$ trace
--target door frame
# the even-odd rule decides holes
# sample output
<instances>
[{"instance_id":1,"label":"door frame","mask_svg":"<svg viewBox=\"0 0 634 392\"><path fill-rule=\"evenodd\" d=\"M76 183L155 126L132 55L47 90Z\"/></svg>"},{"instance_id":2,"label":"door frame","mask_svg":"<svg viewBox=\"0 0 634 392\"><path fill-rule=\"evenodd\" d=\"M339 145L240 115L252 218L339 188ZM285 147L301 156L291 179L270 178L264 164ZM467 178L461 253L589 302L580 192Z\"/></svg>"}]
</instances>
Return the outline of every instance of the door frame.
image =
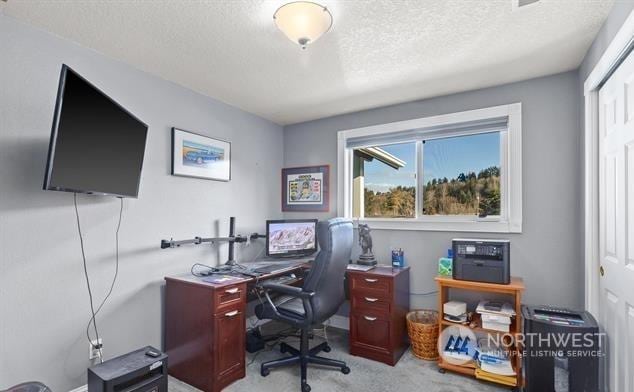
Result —
<instances>
[{"instance_id":1,"label":"door frame","mask_svg":"<svg viewBox=\"0 0 634 392\"><path fill-rule=\"evenodd\" d=\"M585 309L597 317L599 308L599 278L598 274L600 265L599 244L599 154L598 148L599 142L599 89L634 48L634 10L629 15L585 81L583 87L584 99L584 222L585 304Z\"/></svg>"}]
</instances>

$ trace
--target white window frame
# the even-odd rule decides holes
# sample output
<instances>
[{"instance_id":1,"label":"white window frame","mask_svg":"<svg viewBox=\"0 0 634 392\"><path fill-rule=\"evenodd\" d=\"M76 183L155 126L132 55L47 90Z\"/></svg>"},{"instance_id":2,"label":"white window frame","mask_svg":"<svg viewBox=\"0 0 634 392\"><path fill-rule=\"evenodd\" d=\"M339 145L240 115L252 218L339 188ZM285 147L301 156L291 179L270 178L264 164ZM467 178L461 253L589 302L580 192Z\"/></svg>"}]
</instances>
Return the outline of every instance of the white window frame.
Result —
<instances>
[{"instance_id":1,"label":"white window frame","mask_svg":"<svg viewBox=\"0 0 634 392\"><path fill-rule=\"evenodd\" d=\"M338 196L337 211L338 215L352 219L361 223L368 223L374 229L481 232L500 233L522 233L522 132L521 103L511 104L428 117L339 131L338 136ZM352 217L353 148L346 147L349 138L355 138L382 135L416 129L448 129L447 133L434 131L434 137L440 138L458 135L450 126L491 119L507 118L508 130L501 133L501 208L501 216L480 218L475 216L419 216L415 218L367 218L357 219ZM417 211L421 199L418 195L421 188L422 176L417 175ZM417 173L422 173L422 168L418 167ZM422 166L422 162L418 162L416 166ZM421 148L417 143L417 149Z\"/></svg>"}]
</instances>

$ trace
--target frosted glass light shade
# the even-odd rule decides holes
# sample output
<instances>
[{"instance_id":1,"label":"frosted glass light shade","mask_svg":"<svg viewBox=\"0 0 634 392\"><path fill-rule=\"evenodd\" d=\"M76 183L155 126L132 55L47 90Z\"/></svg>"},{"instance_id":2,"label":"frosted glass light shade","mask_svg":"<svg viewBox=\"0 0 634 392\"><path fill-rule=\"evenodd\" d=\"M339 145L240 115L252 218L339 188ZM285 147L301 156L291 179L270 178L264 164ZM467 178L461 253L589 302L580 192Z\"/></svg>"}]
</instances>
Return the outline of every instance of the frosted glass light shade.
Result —
<instances>
[{"instance_id":1,"label":"frosted glass light shade","mask_svg":"<svg viewBox=\"0 0 634 392\"><path fill-rule=\"evenodd\" d=\"M274 17L275 22L278 28L292 41L299 44L304 50L308 44L314 42L332 27L333 17L327 8L319 4L307 1L297 1L283 5L275 12Z\"/></svg>"}]
</instances>

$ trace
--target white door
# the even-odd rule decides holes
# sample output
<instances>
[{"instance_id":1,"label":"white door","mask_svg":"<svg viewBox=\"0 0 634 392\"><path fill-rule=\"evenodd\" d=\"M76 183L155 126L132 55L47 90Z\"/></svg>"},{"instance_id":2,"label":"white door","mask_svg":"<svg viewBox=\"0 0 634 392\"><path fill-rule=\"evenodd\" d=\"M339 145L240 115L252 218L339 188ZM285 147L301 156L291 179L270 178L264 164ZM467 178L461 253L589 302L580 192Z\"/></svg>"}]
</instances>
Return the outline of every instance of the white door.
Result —
<instances>
[{"instance_id":1,"label":"white door","mask_svg":"<svg viewBox=\"0 0 634 392\"><path fill-rule=\"evenodd\" d=\"M620 66L599 91L599 212L600 218L599 241L600 261L599 322L607 334L608 348L605 370L606 382L612 392L634 391L634 52Z\"/></svg>"}]
</instances>

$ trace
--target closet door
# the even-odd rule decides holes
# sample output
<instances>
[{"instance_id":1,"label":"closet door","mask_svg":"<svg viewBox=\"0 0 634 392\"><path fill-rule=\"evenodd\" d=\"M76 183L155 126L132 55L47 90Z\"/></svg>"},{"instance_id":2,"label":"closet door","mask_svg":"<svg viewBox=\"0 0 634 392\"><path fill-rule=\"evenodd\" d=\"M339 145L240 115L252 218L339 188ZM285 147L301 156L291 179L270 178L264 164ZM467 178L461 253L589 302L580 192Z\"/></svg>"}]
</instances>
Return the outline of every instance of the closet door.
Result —
<instances>
[{"instance_id":1,"label":"closet door","mask_svg":"<svg viewBox=\"0 0 634 392\"><path fill-rule=\"evenodd\" d=\"M599 230L600 278L599 321L607 335L607 356L605 364L605 375L610 391L634 391L634 52L620 66L599 91L599 217L600 225Z\"/></svg>"}]
</instances>

